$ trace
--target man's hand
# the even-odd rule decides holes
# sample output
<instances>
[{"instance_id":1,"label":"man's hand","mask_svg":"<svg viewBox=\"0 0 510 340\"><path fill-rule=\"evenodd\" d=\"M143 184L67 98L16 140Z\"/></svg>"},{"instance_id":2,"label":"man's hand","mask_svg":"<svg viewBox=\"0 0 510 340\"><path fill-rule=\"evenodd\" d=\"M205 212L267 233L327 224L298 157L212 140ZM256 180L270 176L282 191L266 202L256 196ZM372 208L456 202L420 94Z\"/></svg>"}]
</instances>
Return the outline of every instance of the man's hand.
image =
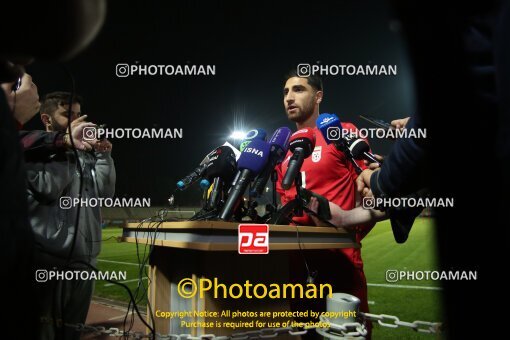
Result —
<instances>
[{"instance_id":1,"label":"man's hand","mask_svg":"<svg viewBox=\"0 0 510 340\"><path fill-rule=\"evenodd\" d=\"M309 209L316 214L318 214L319 203L317 199L317 198L312 196L308 205L308 209ZM326 224L315 216L316 215L309 214L313 221L316 226L325 226L328 224ZM331 212L332 214L332 219L327 222L333 223L332 222L333 216L333 212ZM330 207L332 203L330 202Z\"/></svg>"},{"instance_id":2,"label":"man's hand","mask_svg":"<svg viewBox=\"0 0 510 340\"><path fill-rule=\"evenodd\" d=\"M86 120L88 116L87 115L83 115L72 121L71 122L71 130L75 129L77 126L84 122L86 122ZM66 132L69 133L69 129L68 128ZM95 127L95 124L94 125Z\"/></svg>"},{"instance_id":3,"label":"man's hand","mask_svg":"<svg viewBox=\"0 0 510 340\"><path fill-rule=\"evenodd\" d=\"M360 173L357 179L356 178L357 190L363 197L369 197L373 196L371 191L370 188L370 179L372 175L375 171L379 171L379 168L378 168L374 170L370 169L366 169Z\"/></svg>"},{"instance_id":4,"label":"man's hand","mask_svg":"<svg viewBox=\"0 0 510 340\"><path fill-rule=\"evenodd\" d=\"M95 123L86 122L87 115L83 115L71 122L71 126L72 134L74 138L75 144L78 149L78 144L86 149L79 149L82 150L91 150L92 148L97 152L111 152L112 148L112 144L107 139L99 140L95 139L91 141L88 137L86 140L83 137L83 132L84 128L89 127L96 127ZM69 130L66 131L69 133Z\"/></svg>"},{"instance_id":5,"label":"man's hand","mask_svg":"<svg viewBox=\"0 0 510 340\"><path fill-rule=\"evenodd\" d=\"M364 164L371 170L374 170L380 167L381 166L377 163L372 163L366 160L364 160ZM374 154L375 159L381 162L384 160L384 157L376 154Z\"/></svg>"},{"instance_id":6,"label":"man's hand","mask_svg":"<svg viewBox=\"0 0 510 340\"><path fill-rule=\"evenodd\" d=\"M106 139L104 139L97 141L94 145L94 150L97 152L103 153L107 152L111 152L112 148L112 143Z\"/></svg>"},{"instance_id":7,"label":"man's hand","mask_svg":"<svg viewBox=\"0 0 510 340\"><path fill-rule=\"evenodd\" d=\"M37 87L33 82L32 78L29 74L25 73L22 78L20 88L15 92L11 90L15 82L7 83L3 83L1 86L5 93L10 107L13 112L15 119L22 125L29 121L39 110L40 105Z\"/></svg>"},{"instance_id":8,"label":"man's hand","mask_svg":"<svg viewBox=\"0 0 510 340\"><path fill-rule=\"evenodd\" d=\"M391 121L391 125L397 129L404 129L408 122L410 118L411 117L407 117L405 118L399 119Z\"/></svg>"},{"instance_id":9,"label":"man's hand","mask_svg":"<svg viewBox=\"0 0 510 340\"><path fill-rule=\"evenodd\" d=\"M84 128L89 127L93 127L97 126L93 123L84 121L88 117L85 115L71 122L71 136L73 140L75 146L78 150L87 151L92 150L93 146L97 143L97 140L85 140L83 132ZM72 148L71 140L68 138L64 138L64 142L67 147ZM69 136L69 130L66 131L66 136Z\"/></svg>"},{"instance_id":10,"label":"man's hand","mask_svg":"<svg viewBox=\"0 0 510 340\"><path fill-rule=\"evenodd\" d=\"M334 203L329 201L329 205L332 218L328 222L338 227L344 227L348 221L350 215L352 215L350 211L344 210ZM309 203L308 208L316 214L318 213L319 202L318 202L317 198L312 196ZM324 222L320 220L315 216L310 214L310 216L314 222L316 226L328 226Z\"/></svg>"}]
</instances>

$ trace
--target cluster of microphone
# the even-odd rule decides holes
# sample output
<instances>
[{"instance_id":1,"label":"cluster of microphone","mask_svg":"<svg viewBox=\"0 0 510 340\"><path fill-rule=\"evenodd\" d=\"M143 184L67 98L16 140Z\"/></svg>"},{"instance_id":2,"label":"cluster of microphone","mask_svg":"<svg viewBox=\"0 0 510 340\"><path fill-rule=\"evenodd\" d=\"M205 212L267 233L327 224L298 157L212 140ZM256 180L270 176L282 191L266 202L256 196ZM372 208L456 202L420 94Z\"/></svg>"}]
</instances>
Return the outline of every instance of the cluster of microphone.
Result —
<instances>
[{"instance_id":1,"label":"cluster of microphone","mask_svg":"<svg viewBox=\"0 0 510 340\"><path fill-rule=\"evenodd\" d=\"M301 187L301 176L300 171L304 161L314 151L316 140L314 129L310 128L305 128L292 133L288 127L279 127L267 141L264 129L255 129L248 132L240 145L239 150L227 142L211 151L191 173L176 183L179 190L184 190L194 183L200 180L200 187L207 192L202 214L207 219L220 219L225 221L236 220L240 221L243 217L248 215L244 200L245 193L252 199L259 198L263 193L269 180L273 180L273 189L276 181L275 167L283 161L289 150L290 152L287 170L283 176L282 185L284 190L290 189L294 183L297 187ZM316 122L319 130L328 144L332 143L338 148L345 152L348 157L353 159L366 159L371 162L377 160L370 154L368 143L354 135L345 135L338 139L332 139L328 132L333 128L337 128L343 131L340 121L336 115L324 113L320 115Z\"/></svg>"},{"instance_id":2,"label":"cluster of microphone","mask_svg":"<svg viewBox=\"0 0 510 340\"><path fill-rule=\"evenodd\" d=\"M323 136L327 144L334 144L336 148L344 152L347 157L352 163L357 173L361 173L361 169L355 160L366 160L370 163L376 163L380 165L381 161L377 160L374 155L370 152L370 148L367 142L358 136L357 136L355 132L344 129L337 115L327 113L323 113L318 118L316 122L317 127Z\"/></svg>"}]
</instances>

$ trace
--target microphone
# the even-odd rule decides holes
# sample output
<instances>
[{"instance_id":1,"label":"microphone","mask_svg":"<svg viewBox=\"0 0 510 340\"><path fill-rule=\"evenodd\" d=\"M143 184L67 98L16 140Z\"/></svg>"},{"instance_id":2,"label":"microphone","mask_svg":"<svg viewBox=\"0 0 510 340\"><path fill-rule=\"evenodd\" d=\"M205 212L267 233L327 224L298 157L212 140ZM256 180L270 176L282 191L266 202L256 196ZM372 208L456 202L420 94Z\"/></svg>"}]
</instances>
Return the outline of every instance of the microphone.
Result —
<instances>
[{"instance_id":1,"label":"microphone","mask_svg":"<svg viewBox=\"0 0 510 340\"><path fill-rule=\"evenodd\" d=\"M258 129L253 129L247 132L243 141L241 142L239 150L242 152L250 143L253 140L260 140L264 141L266 140L266 136L267 134L265 130L260 128L256 128ZM238 172L233 182L237 181L238 177L239 175L240 177L240 172Z\"/></svg>"},{"instance_id":2,"label":"microphone","mask_svg":"<svg viewBox=\"0 0 510 340\"><path fill-rule=\"evenodd\" d=\"M341 142L338 142L342 139L343 135L343 128L339 119L335 114L324 113L319 115L316 121L316 125L318 129L319 129L325 140L328 145L332 143L337 144Z\"/></svg>"},{"instance_id":3,"label":"microphone","mask_svg":"<svg viewBox=\"0 0 510 340\"><path fill-rule=\"evenodd\" d=\"M227 146L231 148L231 149L234 153L236 161L239 159L240 155L240 151L227 141L221 146Z\"/></svg>"},{"instance_id":4,"label":"microphone","mask_svg":"<svg viewBox=\"0 0 510 340\"><path fill-rule=\"evenodd\" d=\"M198 167L194 169L191 173L182 179L178 181L176 185L178 189L182 191L186 189L191 185L204 176L211 158L215 155L218 148L215 148L205 156ZM230 143L226 142L222 145L228 147L234 152L236 161L239 158L240 152L233 146ZM200 186L203 191L210 187L211 183L205 178L200 181Z\"/></svg>"},{"instance_id":5,"label":"microphone","mask_svg":"<svg viewBox=\"0 0 510 340\"><path fill-rule=\"evenodd\" d=\"M347 134L343 129L340 121L336 114L323 113L317 118L316 123L317 126L324 138L327 144L333 144L353 158L358 160L365 159L372 163L374 162L380 164L377 160L374 155L369 152L370 148L368 144L362 139L352 133Z\"/></svg>"},{"instance_id":6,"label":"microphone","mask_svg":"<svg viewBox=\"0 0 510 340\"><path fill-rule=\"evenodd\" d=\"M254 129L247 132L245 137L243 141L241 142L240 147L240 148L241 153L252 140L260 140L265 141L266 139L267 134L265 130L263 129L257 128L259 129Z\"/></svg>"},{"instance_id":7,"label":"microphone","mask_svg":"<svg viewBox=\"0 0 510 340\"><path fill-rule=\"evenodd\" d=\"M260 173L268 162L270 146L267 142L260 140L252 140L249 146L245 148L242 152L238 162L238 171L226 202L219 216L220 219L225 220L229 220L237 206L240 196L241 198L252 179Z\"/></svg>"},{"instance_id":8,"label":"microphone","mask_svg":"<svg viewBox=\"0 0 510 340\"><path fill-rule=\"evenodd\" d=\"M225 187L225 184L230 182L236 171L237 165L234 151L228 146L220 146L215 150L215 154L211 156L210 161L207 167L206 176L208 180L213 182L212 188L206 207L207 210L211 210L217 207Z\"/></svg>"},{"instance_id":9,"label":"microphone","mask_svg":"<svg viewBox=\"0 0 510 340\"><path fill-rule=\"evenodd\" d=\"M282 186L284 190L288 190L292 185L296 177L299 173L305 158L309 157L312 153L315 146L315 135L312 129L306 128L296 131L290 138L289 149L293 154L290 159L287 170L282 181Z\"/></svg>"},{"instance_id":10,"label":"microphone","mask_svg":"<svg viewBox=\"0 0 510 340\"><path fill-rule=\"evenodd\" d=\"M279 127L273 134L269 141L270 147L270 151L269 160L267 165L262 172L257 178L250 193L250 197L260 197L268 180L276 165L282 162L287 152L289 143L289 139L292 133L288 127Z\"/></svg>"},{"instance_id":11,"label":"microphone","mask_svg":"<svg viewBox=\"0 0 510 340\"><path fill-rule=\"evenodd\" d=\"M379 164L383 162L377 160L373 154L369 152L370 148L368 143L354 134L344 136L344 140L345 140L348 148L355 159L365 159L371 163L375 163Z\"/></svg>"}]
</instances>

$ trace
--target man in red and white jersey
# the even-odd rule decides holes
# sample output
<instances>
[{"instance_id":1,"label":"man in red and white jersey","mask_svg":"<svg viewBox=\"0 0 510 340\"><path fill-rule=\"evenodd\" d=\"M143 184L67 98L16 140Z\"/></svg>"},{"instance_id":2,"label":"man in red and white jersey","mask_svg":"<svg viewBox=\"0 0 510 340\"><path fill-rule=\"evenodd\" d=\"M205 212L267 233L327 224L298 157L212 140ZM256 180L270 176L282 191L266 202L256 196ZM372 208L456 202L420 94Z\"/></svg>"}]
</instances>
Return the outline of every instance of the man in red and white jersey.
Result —
<instances>
[{"instance_id":1,"label":"man in red and white jersey","mask_svg":"<svg viewBox=\"0 0 510 340\"><path fill-rule=\"evenodd\" d=\"M289 120L295 122L298 130L306 128L314 130L316 139L315 148L311 156L305 159L301 168L302 184L305 188L323 196L346 211L355 208L357 199L356 182L357 174L352 163L343 152L339 150L332 144L328 145L315 124L319 114L319 105L323 99L323 90L322 81L319 76L300 77L293 71L287 76L284 88L284 105ZM315 283L330 283L333 287L333 292L339 292L352 294L361 300L360 310L368 313L367 288L360 248L348 248L336 250L328 250L304 251L305 265L302 254L294 254L291 260L291 275L293 281L302 283L307 277L316 275ZM276 168L278 175L277 190L280 194L282 205L295 198L296 190L294 184L289 190L284 190L281 184L288 167L289 160L291 153L289 152L283 162ZM360 242L374 225L366 226L360 226L352 227L356 234L356 241ZM306 214L301 217L294 217L293 222L297 225L314 225L312 218ZM302 309L304 303L313 304L312 308L325 310L325 301L301 301L294 305L301 304L298 308ZM342 128L352 130L357 130L353 124L342 121ZM358 161L359 165L362 169L366 168L362 161ZM369 339L371 325L367 324Z\"/></svg>"}]
</instances>

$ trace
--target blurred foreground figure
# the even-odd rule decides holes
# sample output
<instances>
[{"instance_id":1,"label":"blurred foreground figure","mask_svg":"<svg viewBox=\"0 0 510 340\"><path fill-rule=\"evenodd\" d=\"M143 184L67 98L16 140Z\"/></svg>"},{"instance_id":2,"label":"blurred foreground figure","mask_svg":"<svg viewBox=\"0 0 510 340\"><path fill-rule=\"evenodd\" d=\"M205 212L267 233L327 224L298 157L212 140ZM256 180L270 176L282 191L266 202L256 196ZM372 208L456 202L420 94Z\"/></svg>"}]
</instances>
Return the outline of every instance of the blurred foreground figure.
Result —
<instances>
[{"instance_id":1,"label":"blurred foreground figure","mask_svg":"<svg viewBox=\"0 0 510 340\"><path fill-rule=\"evenodd\" d=\"M35 271L32 258L34 243L27 216L26 174L24 166L22 150L19 141L17 127L21 122L16 121L3 89L0 94L0 180L2 192L0 200L0 238L3 242L0 255L4 263L4 277L10 284L4 304L9 311L6 315L1 337L7 339L32 339L36 337L38 311L33 304L34 298ZM86 47L98 33L106 17L106 0L90 0L70 1L60 0L30 3L11 1L2 4L0 12L0 30L2 34L0 44L0 83L16 82L18 78L23 77L24 70L22 66L35 59L54 61L66 60L74 56ZM32 105L17 99L16 105Z\"/></svg>"}]
</instances>

